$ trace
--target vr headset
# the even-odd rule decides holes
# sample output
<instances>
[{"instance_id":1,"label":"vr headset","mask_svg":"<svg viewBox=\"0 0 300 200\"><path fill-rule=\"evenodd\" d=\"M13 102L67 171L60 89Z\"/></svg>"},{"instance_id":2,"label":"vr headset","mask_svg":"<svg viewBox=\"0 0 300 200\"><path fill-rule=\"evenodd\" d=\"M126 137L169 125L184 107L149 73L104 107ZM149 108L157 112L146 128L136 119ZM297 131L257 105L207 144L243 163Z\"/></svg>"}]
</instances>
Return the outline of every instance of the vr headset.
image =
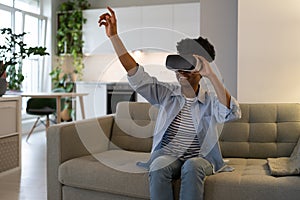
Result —
<instances>
[{"instance_id":1,"label":"vr headset","mask_svg":"<svg viewBox=\"0 0 300 200\"><path fill-rule=\"evenodd\" d=\"M167 69L175 71L185 71L189 72L196 71L200 71L202 66L201 66L200 62L197 66L198 61L199 62L193 55L177 55L173 54L175 55L168 55L166 59L166 65ZM199 69L196 69L197 68Z\"/></svg>"}]
</instances>

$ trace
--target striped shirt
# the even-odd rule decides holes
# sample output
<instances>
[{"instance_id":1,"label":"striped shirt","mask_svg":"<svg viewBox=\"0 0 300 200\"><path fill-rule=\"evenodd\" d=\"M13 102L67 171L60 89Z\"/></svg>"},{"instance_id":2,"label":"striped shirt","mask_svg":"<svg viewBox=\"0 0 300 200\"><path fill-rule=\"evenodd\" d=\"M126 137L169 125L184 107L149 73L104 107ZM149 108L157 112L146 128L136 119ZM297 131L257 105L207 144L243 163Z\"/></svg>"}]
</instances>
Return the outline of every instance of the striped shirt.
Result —
<instances>
[{"instance_id":1,"label":"striped shirt","mask_svg":"<svg viewBox=\"0 0 300 200\"><path fill-rule=\"evenodd\" d=\"M175 118L168 128L162 139L162 148L165 154L169 155L174 156L182 160L185 160L189 158L196 157L199 155L200 147L198 139L192 118L191 109L191 105L197 98L190 99L186 99L185 105Z\"/></svg>"}]
</instances>

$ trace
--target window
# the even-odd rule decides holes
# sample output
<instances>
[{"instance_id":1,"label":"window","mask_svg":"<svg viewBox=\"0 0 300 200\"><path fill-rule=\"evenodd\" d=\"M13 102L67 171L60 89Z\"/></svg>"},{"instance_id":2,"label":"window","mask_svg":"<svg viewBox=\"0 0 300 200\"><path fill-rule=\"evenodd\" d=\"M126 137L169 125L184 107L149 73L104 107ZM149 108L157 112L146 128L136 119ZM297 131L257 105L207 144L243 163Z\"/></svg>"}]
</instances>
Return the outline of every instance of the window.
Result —
<instances>
[{"instance_id":1,"label":"window","mask_svg":"<svg viewBox=\"0 0 300 200\"><path fill-rule=\"evenodd\" d=\"M46 28L47 18L41 14L41 10L40 6L43 0L0 0L0 28L11 28L17 33L27 32L24 38L24 42L29 46L46 46L45 32L47 32ZM35 57L33 56L28 59L23 60L23 65L22 70L25 78L22 85L22 90L28 92L39 92L44 84L42 79L44 70L43 61L44 57ZM22 105L23 110L27 105ZM51 50L47 49L48 53Z\"/></svg>"},{"instance_id":2,"label":"window","mask_svg":"<svg viewBox=\"0 0 300 200\"><path fill-rule=\"evenodd\" d=\"M15 0L15 8L25 11L34 13L39 14L40 12L40 0Z\"/></svg>"},{"instance_id":3,"label":"window","mask_svg":"<svg viewBox=\"0 0 300 200\"><path fill-rule=\"evenodd\" d=\"M26 91L38 91L39 88L36 86L39 86L39 76L40 68L38 67L39 63L39 58L33 56L28 59L24 60L23 66L24 64L27 67L23 67L23 74L26 80L31 80L30 82L28 81L23 84L23 90ZM39 39L39 21L37 18L30 16L26 15L28 16L25 16L24 31L29 34L27 34L24 38L24 42L29 46L38 46L39 44L38 37Z\"/></svg>"},{"instance_id":4,"label":"window","mask_svg":"<svg viewBox=\"0 0 300 200\"><path fill-rule=\"evenodd\" d=\"M12 8L13 4L13 0L1 0L1 4L9 6L11 6Z\"/></svg>"},{"instance_id":5,"label":"window","mask_svg":"<svg viewBox=\"0 0 300 200\"><path fill-rule=\"evenodd\" d=\"M0 27L11 27L11 12L3 10L0 10L0 19L1 17L0 23ZM3 20L4 19L6 20Z\"/></svg>"},{"instance_id":6,"label":"window","mask_svg":"<svg viewBox=\"0 0 300 200\"><path fill-rule=\"evenodd\" d=\"M0 20L0 28L9 27L11 27L11 12L3 10L0 10L0 19L8 19L6 20ZM2 44L4 41L4 36L3 38L0 34L0 40Z\"/></svg>"}]
</instances>

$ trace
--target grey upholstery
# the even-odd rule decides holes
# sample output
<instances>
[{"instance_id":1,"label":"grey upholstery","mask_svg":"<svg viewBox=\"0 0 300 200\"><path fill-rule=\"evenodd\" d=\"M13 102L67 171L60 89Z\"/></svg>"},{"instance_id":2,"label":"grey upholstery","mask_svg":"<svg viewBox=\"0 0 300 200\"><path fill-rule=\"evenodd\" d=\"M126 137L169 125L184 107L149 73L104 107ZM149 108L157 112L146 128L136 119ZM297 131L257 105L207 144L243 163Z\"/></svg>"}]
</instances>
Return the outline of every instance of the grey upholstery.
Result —
<instances>
[{"instance_id":1,"label":"grey upholstery","mask_svg":"<svg viewBox=\"0 0 300 200\"><path fill-rule=\"evenodd\" d=\"M205 186L205 199L213 199L218 200L222 199L239 200L251 199L258 200L295 200L299 199L300 191L299 185L300 183L300 177L296 176L276 177L270 176L270 172L267 163L266 159L257 159L229 158L229 164L235 168L235 171L231 172L227 172L221 173L211 176L206 179Z\"/></svg>"},{"instance_id":2,"label":"grey upholstery","mask_svg":"<svg viewBox=\"0 0 300 200\"><path fill-rule=\"evenodd\" d=\"M152 136L157 113L156 109L147 103L127 103L123 102L118 105L116 114L104 116L98 118L51 126L48 133L47 149L48 161L47 171L48 175L48 200L112 199L149 199L148 172L136 166L136 161L148 160L152 142ZM254 199L263 200L298 199L300 195L300 176L276 177L270 176L270 171L268 167L266 158L273 157L290 156L300 136L300 104L241 104L242 119L224 124L220 142L222 152L229 165L234 167L236 171L219 173L208 177L205 182L205 200L227 200ZM176 181L174 185L177 196L178 194L180 181Z\"/></svg>"},{"instance_id":3,"label":"grey upholstery","mask_svg":"<svg viewBox=\"0 0 300 200\"><path fill-rule=\"evenodd\" d=\"M150 158L148 153L132 152L116 150L112 150L90 156L86 156L72 159L62 164L59 168L59 181L65 185L85 189L122 195L142 198L146 198L149 196L148 187L148 181L145 182L146 170L142 169L135 165L136 162L141 160L146 161ZM112 157L116 158L111 162L107 159Z\"/></svg>"},{"instance_id":4,"label":"grey upholstery","mask_svg":"<svg viewBox=\"0 0 300 200\"><path fill-rule=\"evenodd\" d=\"M300 135L300 104L254 104L250 105L244 104L240 105L242 112L242 118L239 120L224 124L222 134L220 140L221 149L224 157L260 158L277 157L290 156L291 153L297 142Z\"/></svg>"},{"instance_id":5,"label":"grey upholstery","mask_svg":"<svg viewBox=\"0 0 300 200\"><path fill-rule=\"evenodd\" d=\"M157 115L157 109L149 104L147 103L143 103L139 104L138 108L136 108L136 104L132 103L121 103L117 105L117 111L115 115L115 121L113 125L113 133L111 137L111 144L110 148L115 148L115 147L131 151L135 151L150 152L152 144L152 137Z\"/></svg>"}]
</instances>

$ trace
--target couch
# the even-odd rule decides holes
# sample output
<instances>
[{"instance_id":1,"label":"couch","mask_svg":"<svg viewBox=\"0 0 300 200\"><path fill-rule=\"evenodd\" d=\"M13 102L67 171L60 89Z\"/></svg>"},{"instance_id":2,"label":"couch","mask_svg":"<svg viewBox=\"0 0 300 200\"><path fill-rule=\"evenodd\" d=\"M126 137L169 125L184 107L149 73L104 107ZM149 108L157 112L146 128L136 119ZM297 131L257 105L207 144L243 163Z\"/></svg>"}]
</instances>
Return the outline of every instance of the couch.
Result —
<instances>
[{"instance_id":1,"label":"couch","mask_svg":"<svg viewBox=\"0 0 300 200\"><path fill-rule=\"evenodd\" d=\"M157 111L154 107L147 103L138 102L122 102L118 104L116 113L102 117L55 125L49 128L47 135L47 174L48 200L112 200L119 199L126 200L149 199L148 180L147 171L135 165L137 161L145 161L149 158L152 141L151 137L155 123ZM205 200L279 200L284 199L295 200L300 198L300 176L272 176L268 164L267 158L289 157L297 143L300 133L300 105L295 103L276 104L241 104L242 118L238 120L225 123L219 140L223 156L228 164L236 169L232 172L226 172L218 173L208 177L205 181ZM180 180L175 180L174 185L174 192L177 200L179 190Z\"/></svg>"}]
</instances>

